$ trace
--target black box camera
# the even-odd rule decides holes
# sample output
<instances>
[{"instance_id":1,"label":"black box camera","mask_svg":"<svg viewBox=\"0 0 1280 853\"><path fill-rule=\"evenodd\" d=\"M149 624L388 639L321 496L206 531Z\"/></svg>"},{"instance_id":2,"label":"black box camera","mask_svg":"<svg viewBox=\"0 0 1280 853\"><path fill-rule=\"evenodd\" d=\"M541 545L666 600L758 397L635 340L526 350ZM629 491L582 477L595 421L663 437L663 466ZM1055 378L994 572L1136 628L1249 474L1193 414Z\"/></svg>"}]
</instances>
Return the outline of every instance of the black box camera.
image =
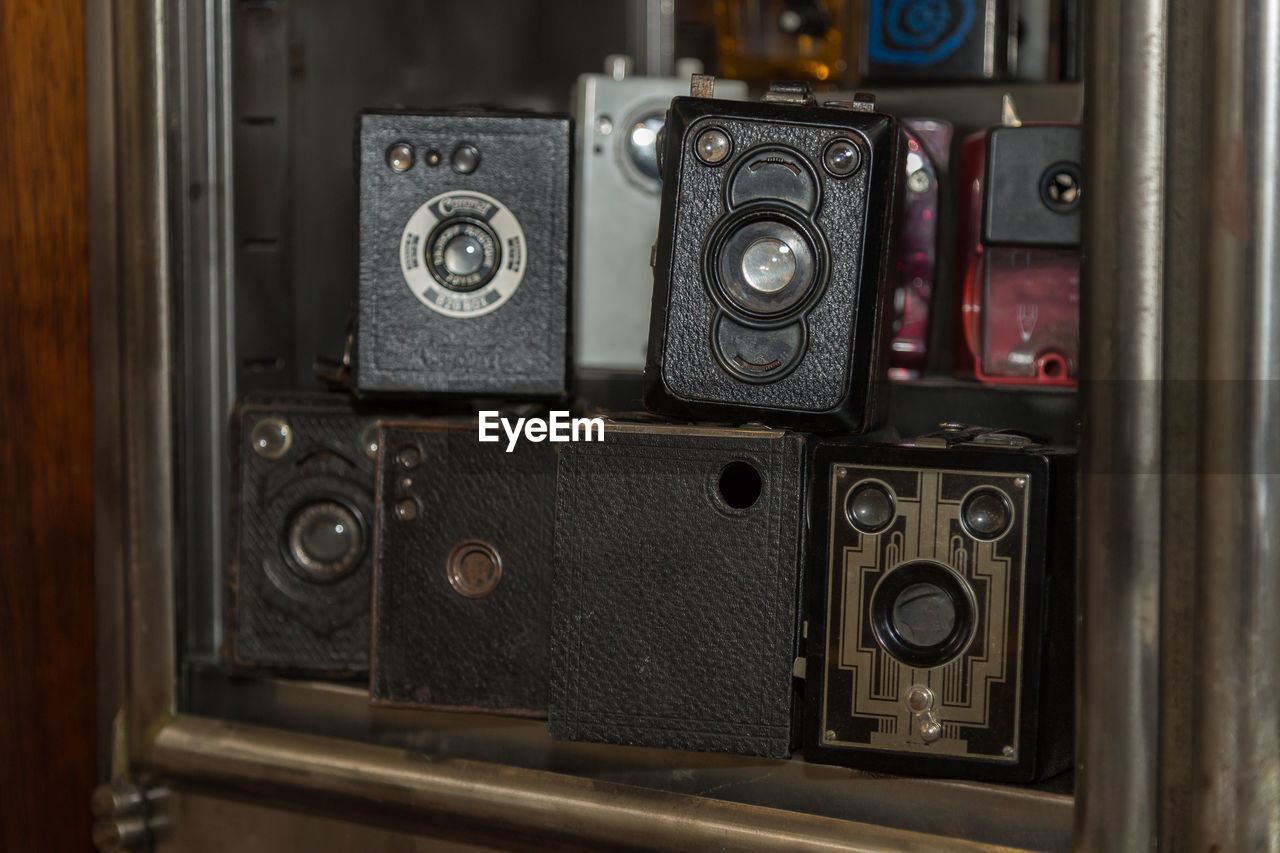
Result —
<instances>
[{"instance_id":1,"label":"black box camera","mask_svg":"<svg viewBox=\"0 0 1280 853\"><path fill-rule=\"evenodd\" d=\"M874 427L883 416L882 391L892 310L886 281L894 259L891 244L901 164L900 127L893 117L874 111L870 101L831 102L820 107L802 84L775 84L762 103L743 103L704 97L674 98L667 117L662 150L663 194L655 261L653 306L645 381L645 408L660 414L723 421L760 420L773 425L861 432Z\"/></svg>"},{"instance_id":2,"label":"black box camera","mask_svg":"<svg viewBox=\"0 0 1280 853\"><path fill-rule=\"evenodd\" d=\"M280 395L262 393L242 398L236 409L233 441L235 464L235 556L229 575L228 649L234 665L289 673L349 677L368 670L376 414L357 412L346 395L302 394Z\"/></svg>"},{"instance_id":3,"label":"black box camera","mask_svg":"<svg viewBox=\"0 0 1280 853\"><path fill-rule=\"evenodd\" d=\"M1003 433L955 430L899 446L820 445L816 450L812 487L812 555L807 651L805 756L810 760L895 772L1008 781L1031 781L1068 769L1072 756L1074 596L1075 453L1027 444L1025 437Z\"/></svg>"},{"instance_id":4,"label":"black box camera","mask_svg":"<svg viewBox=\"0 0 1280 853\"><path fill-rule=\"evenodd\" d=\"M557 493L549 729L553 738L783 757L795 746L794 716L800 707L792 667L797 654L799 584L803 550L802 506L805 445L799 434L766 429L619 424L607 425L603 442L565 444L560 454Z\"/></svg>"},{"instance_id":5,"label":"black box camera","mask_svg":"<svg viewBox=\"0 0 1280 853\"><path fill-rule=\"evenodd\" d=\"M430 113L369 112L361 116L359 146L360 198L360 261L355 386L363 393L541 396L562 394L566 388L572 135L569 118L528 113L454 110Z\"/></svg>"},{"instance_id":6,"label":"black box camera","mask_svg":"<svg viewBox=\"0 0 1280 853\"><path fill-rule=\"evenodd\" d=\"M382 422L376 517L377 530L371 699L378 704L542 717L546 715L556 454L557 444L521 441L508 452L505 442L479 443L476 421L419 420Z\"/></svg>"}]
</instances>

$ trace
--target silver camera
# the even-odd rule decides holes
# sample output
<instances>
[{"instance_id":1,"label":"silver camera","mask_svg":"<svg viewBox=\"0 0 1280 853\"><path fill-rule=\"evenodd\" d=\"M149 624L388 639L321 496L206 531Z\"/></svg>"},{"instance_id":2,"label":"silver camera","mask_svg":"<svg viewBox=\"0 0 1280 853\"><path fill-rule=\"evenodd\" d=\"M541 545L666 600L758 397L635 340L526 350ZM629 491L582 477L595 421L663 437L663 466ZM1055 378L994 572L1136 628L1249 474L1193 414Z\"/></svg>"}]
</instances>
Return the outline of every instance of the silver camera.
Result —
<instances>
[{"instance_id":1,"label":"silver camera","mask_svg":"<svg viewBox=\"0 0 1280 853\"><path fill-rule=\"evenodd\" d=\"M576 223L573 290L575 362L579 371L640 373L645 363L653 280L648 258L657 234L660 199L656 141L671 99L688 91L690 74L702 70L696 60L680 60L676 77L630 76L631 59L612 55L606 59L606 74L581 74L575 91L573 112L577 127ZM748 96L746 83L717 79L717 97L741 100Z\"/></svg>"}]
</instances>

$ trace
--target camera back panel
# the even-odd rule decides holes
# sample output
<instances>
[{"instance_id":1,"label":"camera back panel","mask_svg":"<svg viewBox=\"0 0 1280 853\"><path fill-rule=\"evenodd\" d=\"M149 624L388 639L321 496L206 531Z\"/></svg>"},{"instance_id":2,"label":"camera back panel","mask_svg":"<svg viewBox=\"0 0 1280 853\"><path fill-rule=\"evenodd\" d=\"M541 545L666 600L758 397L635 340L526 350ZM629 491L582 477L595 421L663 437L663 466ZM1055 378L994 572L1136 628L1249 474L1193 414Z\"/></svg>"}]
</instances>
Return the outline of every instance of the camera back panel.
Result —
<instances>
[{"instance_id":1,"label":"camera back panel","mask_svg":"<svg viewBox=\"0 0 1280 853\"><path fill-rule=\"evenodd\" d=\"M229 579L231 598L227 631L229 653L234 665L311 675L352 676L368 669L373 541L374 432L376 414L356 412L346 396L318 394L283 395L266 392L242 398L235 415L234 442L236 465L237 554Z\"/></svg>"},{"instance_id":2,"label":"camera back panel","mask_svg":"<svg viewBox=\"0 0 1280 853\"><path fill-rule=\"evenodd\" d=\"M661 186L657 163L657 140L671 99L688 92L689 79L627 75L618 80L611 74L582 74L574 92L574 115L578 142L574 258L574 363L579 370L639 373L644 368L653 288L650 251L657 236ZM747 96L747 85L739 81L717 81L718 97L741 99Z\"/></svg>"},{"instance_id":3,"label":"camera back panel","mask_svg":"<svg viewBox=\"0 0 1280 853\"><path fill-rule=\"evenodd\" d=\"M479 443L475 421L385 421L381 426L376 519L377 539L371 693L374 703L537 716L546 715L547 695L556 445L523 441L507 454L504 442Z\"/></svg>"},{"instance_id":4,"label":"camera back panel","mask_svg":"<svg viewBox=\"0 0 1280 853\"><path fill-rule=\"evenodd\" d=\"M885 370L891 309L887 285L901 153L899 124L890 116L865 110L772 103L740 103L701 98L676 98L668 115L664 155L664 184L645 384L645 408L663 414L720 420L759 419L782 426L865 431L882 419L881 381Z\"/></svg>"},{"instance_id":5,"label":"camera back panel","mask_svg":"<svg viewBox=\"0 0 1280 853\"><path fill-rule=\"evenodd\" d=\"M814 565L809 612L806 755L813 760L901 772L1027 782L1067 768L1071 752L1071 716L1074 454L1057 451L889 446L863 447L820 445L814 468Z\"/></svg>"},{"instance_id":6,"label":"camera back panel","mask_svg":"<svg viewBox=\"0 0 1280 853\"><path fill-rule=\"evenodd\" d=\"M804 440L797 435L769 430L610 424L603 443L568 443L560 453L556 513L550 728L552 738L785 757L793 745L793 714L798 711L792 671L798 634L798 589L801 560Z\"/></svg>"},{"instance_id":7,"label":"camera back panel","mask_svg":"<svg viewBox=\"0 0 1280 853\"><path fill-rule=\"evenodd\" d=\"M414 394L453 393L556 396L566 388L571 160L570 120L559 116L457 110L433 113L366 112L360 120L360 282L356 382L360 392Z\"/></svg>"}]
</instances>

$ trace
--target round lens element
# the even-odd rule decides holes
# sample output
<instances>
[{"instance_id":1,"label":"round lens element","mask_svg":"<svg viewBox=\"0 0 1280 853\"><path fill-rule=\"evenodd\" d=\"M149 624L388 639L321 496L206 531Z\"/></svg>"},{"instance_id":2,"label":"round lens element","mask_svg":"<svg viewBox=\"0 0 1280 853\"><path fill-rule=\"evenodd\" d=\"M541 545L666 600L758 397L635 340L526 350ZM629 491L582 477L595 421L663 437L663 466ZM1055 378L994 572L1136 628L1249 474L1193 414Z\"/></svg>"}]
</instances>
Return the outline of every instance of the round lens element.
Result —
<instances>
[{"instance_id":1,"label":"round lens element","mask_svg":"<svg viewBox=\"0 0 1280 853\"><path fill-rule=\"evenodd\" d=\"M915 668L931 668L944 665L958 656L967 648L976 629L977 607L973 593L968 584L953 569L933 561L917 560L895 567L883 577L872 594L870 605L871 627L879 645L896 660Z\"/></svg>"},{"instance_id":2,"label":"round lens element","mask_svg":"<svg viewBox=\"0 0 1280 853\"><path fill-rule=\"evenodd\" d=\"M350 509L335 501L316 501L303 507L293 515L289 525L288 538L288 551L295 565L302 570L307 579L320 583L332 582L343 576L355 566L363 550L363 535L360 521Z\"/></svg>"},{"instance_id":3,"label":"round lens element","mask_svg":"<svg viewBox=\"0 0 1280 853\"><path fill-rule=\"evenodd\" d=\"M1077 164L1066 162L1052 164L1043 174L1041 180L1041 195L1044 202L1050 209L1060 213L1072 213L1078 205L1082 194L1080 170Z\"/></svg>"},{"instance_id":4,"label":"round lens element","mask_svg":"<svg viewBox=\"0 0 1280 853\"><path fill-rule=\"evenodd\" d=\"M767 322L782 322L818 289L820 269L815 239L807 235L798 221L770 211L751 215L728 223L713 240L711 273L727 303L735 313Z\"/></svg>"},{"instance_id":5,"label":"round lens element","mask_svg":"<svg viewBox=\"0 0 1280 853\"><path fill-rule=\"evenodd\" d=\"M447 576L450 584L459 595L468 598L482 598L492 593L499 584L502 574L502 563L500 555L493 545L483 540L466 540L454 546L446 559Z\"/></svg>"},{"instance_id":6,"label":"round lens element","mask_svg":"<svg viewBox=\"0 0 1280 853\"><path fill-rule=\"evenodd\" d=\"M725 132L715 127L702 132L695 141L695 152L699 159L709 165L717 165L725 160L731 152L731 140Z\"/></svg>"},{"instance_id":7,"label":"round lens element","mask_svg":"<svg viewBox=\"0 0 1280 853\"><path fill-rule=\"evenodd\" d=\"M469 174L475 171L480 162L480 153L474 146L464 144L457 147L451 155L451 165L455 172L462 174Z\"/></svg>"},{"instance_id":8,"label":"round lens element","mask_svg":"<svg viewBox=\"0 0 1280 853\"><path fill-rule=\"evenodd\" d=\"M961 521L966 530L976 539L987 541L997 539L1007 531L1012 523L1013 513L1011 502L1003 492L989 488L975 491L966 497L961 508Z\"/></svg>"},{"instance_id":9,"label":"round lens element","mask_svg":"<svg viewBox=\"0 0 1280 853\"><path fill-rule=\"evenodd\" d=\"M896 509L893 497L885 487L878 483L860 483L850 490L846 503L846 513L852 525L861 532L869 534L879 532L889 525L895 517Z\"/></svg>"},{"instance_id":10,"label":"round lens element","mask_svg":"<svg viewBox=\"0 0 1280 853\"><path fill-rule=\"evenodd\" d=\"M472 235L463 233L454 237L444 246L443 255L443 264L450 273L456 276L465 276L470 275L477 271L484 263L484 244Z\"/></svg>"},{"instance_id":11,"label":"round lens element","mask_svg":"<svg viewBox=\"0 0 1280 853\"><path fill-rule=\"evenodd\" d=\"M659 179L659 171L657 151L657 138L664 125L664 118L662 114L655 114L636 121L632 126L627 138L627 153L631 162L641 174L655 181Z\"/></svg>"},{"instance_id":12,"label":"round lens element","mask_svg":"<svg viewBox=\"0 0 1280 853\"><path fill-rule=\"evenodd\" d=\"M413 149L408 143L396 143L389 148L387 152L387 162L390 168L397 172L403 172L408 170L413 165L414 157Z\"/></svg>"},{"instance_id":13,"label":"round lens element","mask_svg":"<svg viewBox=\"0 0 1280 853\"><path fill-rule=\"evenodd\" d=\"M497 271L500 256L498 240L491 229L484 223L468 219L441 222L427 239L426 260L433 275L439 283L454 291L468 291L477 289L487 283Z\"/></svg>"},{"instance_id":14,"label":"round lens element","mask_svg":"<svg viewBox=\"0 0 1280 853\"><path fill-rule=\"evenodd\" d=\"M827 145L823 154L823 165L829 173L836 177L846 177L856 171L859 167L862 159L859 150L853 141L845 138L838 138Z\"/></svg>"},{"instance_id":15,"label":"round lens element","mask_svg":"<svg viewBox=\"0 0 1280 853\"><path fill-rule=\"evenodd\" d=\"M277 459L285 455L291 446L293 436L291 428L285 421L277 418L266 418L259 421L253 426L250 436L250 443L254 451L259 455L268 459Z\"/></svg>"},{"instance_id":16,"label":"round lens element","mask_svg":"<svg viewBox=\"0 0 1280 853\"><path fill-rule=\"evenodd\" d=\"M956 609L949 596L940 588L930 583L916 583L907 587L899 593L893 603L891 617L895 632L906 642L919 647L931 647L942 643L954 629L956 621Z\"/></svg>"},{"instance_id":17,"label":"round lens element","mask_svg":"<svg viewBox=\"0 0 1280 853\"><path fill-rule=\"evenodd\" d=\"M754 290L766 293L774 293L786 287L794 277L797 266L793 252L787 243L772 237L762 237L747 247L743 254L742 265L742 273L745 283Z\"/></svg>"}]
</instances>

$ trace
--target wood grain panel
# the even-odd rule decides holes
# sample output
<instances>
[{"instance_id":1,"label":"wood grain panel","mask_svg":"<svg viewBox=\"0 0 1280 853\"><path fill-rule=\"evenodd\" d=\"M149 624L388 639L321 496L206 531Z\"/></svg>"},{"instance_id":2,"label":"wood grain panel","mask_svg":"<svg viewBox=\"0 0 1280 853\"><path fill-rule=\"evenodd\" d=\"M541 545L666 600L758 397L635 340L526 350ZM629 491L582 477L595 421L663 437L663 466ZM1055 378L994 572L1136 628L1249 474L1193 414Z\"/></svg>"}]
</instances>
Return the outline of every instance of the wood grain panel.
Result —
<instances>
[{"instance_id":1,"label":"wood grain panel","mask_svg":"<svg viewBox=\"0 0 1280 853\"><path fill-rule=\"evenodd\" d=\"M81 0L0 3L0 543L0 851L91 850L88 801L95 776L95 753L88 243L83 9Z\"/></svg>"}]
</instances>

